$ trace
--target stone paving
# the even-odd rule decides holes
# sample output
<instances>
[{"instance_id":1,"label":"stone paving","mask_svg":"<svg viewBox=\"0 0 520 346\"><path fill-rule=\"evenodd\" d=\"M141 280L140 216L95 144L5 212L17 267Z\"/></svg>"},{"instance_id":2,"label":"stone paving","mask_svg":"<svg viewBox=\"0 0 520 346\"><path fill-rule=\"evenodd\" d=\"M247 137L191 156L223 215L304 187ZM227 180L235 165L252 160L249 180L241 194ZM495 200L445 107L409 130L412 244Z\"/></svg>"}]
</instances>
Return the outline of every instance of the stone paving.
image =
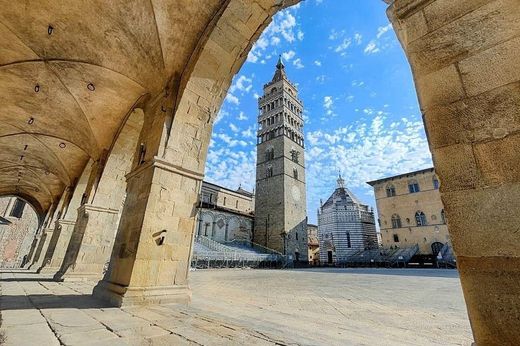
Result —
<instances>
[{"instance_id":1,"label":"stone paving","mask_svg":"<svg viewBox=\"0 0 520 346\"><path fill-rule=\"evenodd\" d=\"M298 270L217 270L192 272L189 277L194 296L190 305L171 305L123 308L108 307L89 296L95 282L73 282L57 283L44 276L25 272L8 271L0 273L1 344L12 345L243 345L471 345L472 337L456 270L374 269L320 269Z\"/></svg>"}]
</instances>

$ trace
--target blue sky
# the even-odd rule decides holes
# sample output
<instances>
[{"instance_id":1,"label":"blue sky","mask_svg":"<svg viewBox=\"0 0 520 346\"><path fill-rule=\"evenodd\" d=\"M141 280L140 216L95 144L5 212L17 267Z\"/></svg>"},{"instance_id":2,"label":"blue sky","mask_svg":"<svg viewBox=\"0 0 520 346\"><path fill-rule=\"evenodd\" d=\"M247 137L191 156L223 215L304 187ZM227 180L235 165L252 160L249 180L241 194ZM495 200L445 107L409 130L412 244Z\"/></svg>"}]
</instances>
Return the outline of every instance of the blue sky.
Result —
<instances>
[{"instance_id":1,"label":"blue sky","mask_svg":"<svg viewBox=\"0 0 520 346\"><path fill-rule=\"evenodd\" d=\"M272 78L278 56L282 54L289 79L297 85L305 108L305 117L307 200L309 221L316 223L316 213L320 199L326 200L335 188L338 171L344 176L347 186L363 201L375 208L373 192L367 181L428 167L432 164L409 65L386 15L386 5L380 0L308 0L279 13L252 48L246 62L234 79L215 123L206 166L206 180L234 189L240 185L252 191L255 186L257 97L262 94L262 86Z\"/></svg>"}]
</instances>

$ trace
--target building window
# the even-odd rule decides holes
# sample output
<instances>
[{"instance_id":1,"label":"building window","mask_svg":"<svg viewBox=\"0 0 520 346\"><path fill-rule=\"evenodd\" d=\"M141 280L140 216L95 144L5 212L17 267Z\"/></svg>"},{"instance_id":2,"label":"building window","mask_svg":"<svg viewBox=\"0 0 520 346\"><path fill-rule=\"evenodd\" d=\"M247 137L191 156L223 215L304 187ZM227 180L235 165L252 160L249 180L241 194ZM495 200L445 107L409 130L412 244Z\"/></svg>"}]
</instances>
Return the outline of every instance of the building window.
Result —
<instances>
[{"instance_id":1,"label":"building window","mask_svg":"<svg viewBox=\"0 0 520 346\"><path fill-rule=\"evenodd\" d=\"M420 191L418 182L416 180L412 180L408 182L408 186L410 194L411 193L416 193Z\"/></svg>"},{"instance_id":2,"label":"building window","mask_svg":"<svg viewBox=\"0 0 520 346\"><path fill-rule=\"evenodd\" d=\"M265 153L265 157L266 161L273 160L274 158L274 148L270 148L272 149L267 149Z\"/></svg>"},{"instance_id":3,"label":"building window","mask_svg":"<svg viewBox=\"0 0 520 346\"><path fill-rule=\"evenodd\" d=\"M446 222L445 212L443 208L441 211L441 219L443 224L447 223Z\"/></svg>"},{"instance_id":4,"label":"building window","mask_svg":"<svg viewBox=\"0 0 520 346\"><path fill-rule=\"evenodd\" d=\"M299 161L299 154L301 154L297 151L293 149L292 151L291 149L291 159L293 162L298 163Z\"/></svg>"},{"instance_id":5,"label":"building window","mask_svg":"<svg viewBox=\"0 0 520 346\"><path fill-rule=\"evenodd\" d=\"M296 240L298 240L298 232L296 232L295 235Z\"/></svg>"},{"instance_id":6,"label":"building window","mask_svg":"<svg viewBox=\"0 0 520 346\"><path fill-rule=\"evenodd\" d=\"M273 176L273 169L272 167L268 167L267 170L266 174L268 178Z\"/></svg>"},{"instance_id":7,"label":"building window","mask_svg":"<svg viewBox=\"0 0 520 346\"><path fill-rule=\"evenodd\" d=\"M401 228L402 226L400 216L398 214L394 214L391 219L392 223L392 228Z\"/></svg>"},{"instance_id":8,"label":"building window","mask_svg":"<svg viewBox=\"0 0 520 346\"><path fill-rule=\"evenodd\" d=\"M394 242L397 242L395 243L399 242L399 238L397 234L393 234L393 238Z\"/></svg>"},{"instance_id":9,"label":"building window","mask_svg":"<svg viewBox=\"0 0 520 346\"><path fill-rule=\"evenodd\" d=\"M423 226L427 225L427 221L424 212L420 211L418 211L415 213L416 225L419 226Z\"/></svg>"},{"instance_id":10,"label":"building window","mask_svg":"<svg viewBox=\"0 0 520 346\"><path fill-rule=\"evenodd\" d=\"M438 181L437 177L434 176L433 179L433 188L435 189L439 189L440 184L439 183L439 179Z\"/></svg>"},{"instance_id":11,"label":"building window","mask_svg":"<svg viewBox=\"0 0 520 346\"><path fill-rule=\"evenodd\" d=\"M298 179L298 171L295 167L293 170L293 175L294 179Z\"/></svg>"},{"instance_id":12,"label":"building window","mask_svg":"<svg viewBox=\"0 0 520 346\"><path fill-rule=\"evenodd\" d=\"M226 197L224 197L223 202L224 207L226 204Z\"/></svg>"},{"instance_id":13,"label":"building window","mask_svg":"<svg viewBox=\"0 0 520 346\"><path fill-rule=\"evenodd\" d=\"M235 206L238 210L238 199L236 202L236 206Z\"/></svg>"},{"instance_id":14,"label":"building window","mask_svg":"<svg viewBox=\"0 0 520 346\"><path fill-rule=\"evenodd\" d=\"M346 234L347 238L347 248L351 248L351 242L350 233L347 232Z\"/></svg>"},{"instance_id":15,"label":"building window","mask_svg":"<svg viewBox=\"0 0 520 346\"><path fill-rule=\"evenodd\" d=\"M24 209L26 203L22 200L17 198L15 201L13 208L11 210L10 215L11 217L20 218L22 217Z\"/></svg>"},{"instance_id":16,"label":"building window","mask_svg":"<svg viewBox=\"0 0 520 346\"><path fill-rule=\"evenodd\" d=\"M395 188L392 184L388 184L386 187L386 193L387 197L391 197L396 196L396 192Z\"/></svg>"}]
</instances>

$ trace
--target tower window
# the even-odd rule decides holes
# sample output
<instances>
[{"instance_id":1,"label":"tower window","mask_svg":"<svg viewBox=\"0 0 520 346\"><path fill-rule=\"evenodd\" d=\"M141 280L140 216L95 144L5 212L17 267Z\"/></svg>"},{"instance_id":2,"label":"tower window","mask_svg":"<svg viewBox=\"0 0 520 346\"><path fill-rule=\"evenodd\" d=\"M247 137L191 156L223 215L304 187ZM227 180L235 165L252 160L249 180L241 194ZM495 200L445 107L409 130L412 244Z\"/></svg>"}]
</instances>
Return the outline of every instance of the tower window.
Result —
<instances>
[{"instance_id":1,"label":"tower window","mask_svg":"<svg viewBox=\"0 0 520 346\"><path fill-rule=\"evenodd\" d=\"M294 179L298 179L298 171L295 167L293 170L293 175Z\"/></svg>"},{"instance_id":2,"label":"tower window","mask_svg":"<svg viewBox=\"0 0 520 346\"><path fill-rule=\"evenodd\" d=\"M348 232L346 233L347 241L347 248L351 248L351 242L350 233Z\"/></svg>"},{"instance_id":3,"label":"tower window","mask_svg":"<svg viewBox=\"0 0 520 346\"><path fill-rule=\"evenodd\" d=\"M22 200L17 198L15 201L13 208L11 210L10 215L11 217L20 218L22 217L26 202Z\"/></svg>"},{"instance_id":4,"label":"tower window","mask_svg":"<svg viewBox=\"0 0 520 346\"><path fill-rule=\"evenodd\" d=\"M273 176L273 169L272 167L268 167L267 170L266 174L268 178Z\"/></svg>"},{"instance_id":5,"label":"tower window","mask_svg":"<svg viewBox=\"0 0 520 346\"><path fill-rule=\"evenodd\" d=\"M226 197L224 197L223 202L224 207L226 204Z\"/></svg>"},{"instance_id":6,"label":"tower window","mask_svg":"<svg viewBox=\"0 0 520 346\"><path fill-rule=\"evenodd\" d=\"M442 223L446 224L444 223L446 223L446 218L444 209L442 209L441 212L441 217Z\"/></svg>"},{"instance_id":7,"label":"tower window","mask_svg":"<svg viewBox=\"0 0 520 346\"><path fill-rule=\"evenodd\" d=\"M292 151L291 149L291 160L296 163L300 162L299 161L299 152L293 149Z\"/></svg>"},{"instance_id":8,"label":"tower window","mask_svg":"<svg viewBox=\"0 0 520 346\"><path fill-rule=\"evenodd\" d=\"M397 234L393 234L393 238L394 242L399 242L399 236Z\"/></svg>"}]
</instances>

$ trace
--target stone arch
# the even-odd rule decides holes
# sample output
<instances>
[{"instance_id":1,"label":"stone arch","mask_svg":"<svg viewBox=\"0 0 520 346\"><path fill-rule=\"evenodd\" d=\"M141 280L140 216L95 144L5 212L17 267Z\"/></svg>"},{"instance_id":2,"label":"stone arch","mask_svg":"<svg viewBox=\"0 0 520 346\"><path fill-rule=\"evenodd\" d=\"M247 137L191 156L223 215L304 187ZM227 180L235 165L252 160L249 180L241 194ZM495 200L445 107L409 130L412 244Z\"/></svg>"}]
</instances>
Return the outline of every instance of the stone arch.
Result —
<instances>
[{"instance_id":1,"label":"stone arch","mask_svg":"<svg viewBox=\"0 0 520 346\"><path fill-rule=\"evenodd\" d=\"M213 226L215 222L215 214L212 212L206 211L203 211L199 212L199 221L197 235L205 236L210 237L212 233Z\"/></svg>"},{"instance_id":2,"label":"stone arch","mask_svg":"<svg viewBox=\"0 0 520 346\"><path fill-rule=\"evenodd\" d=\"M43 218L29 201L19 196L14 196L0 196L0 268L20 268L26 264L35 249L36 245L33 241L34 237L42 223ZM22 213L14 215L15 210L13 210L18 207L23 206Z\"/></svg>"}]
</instances>

